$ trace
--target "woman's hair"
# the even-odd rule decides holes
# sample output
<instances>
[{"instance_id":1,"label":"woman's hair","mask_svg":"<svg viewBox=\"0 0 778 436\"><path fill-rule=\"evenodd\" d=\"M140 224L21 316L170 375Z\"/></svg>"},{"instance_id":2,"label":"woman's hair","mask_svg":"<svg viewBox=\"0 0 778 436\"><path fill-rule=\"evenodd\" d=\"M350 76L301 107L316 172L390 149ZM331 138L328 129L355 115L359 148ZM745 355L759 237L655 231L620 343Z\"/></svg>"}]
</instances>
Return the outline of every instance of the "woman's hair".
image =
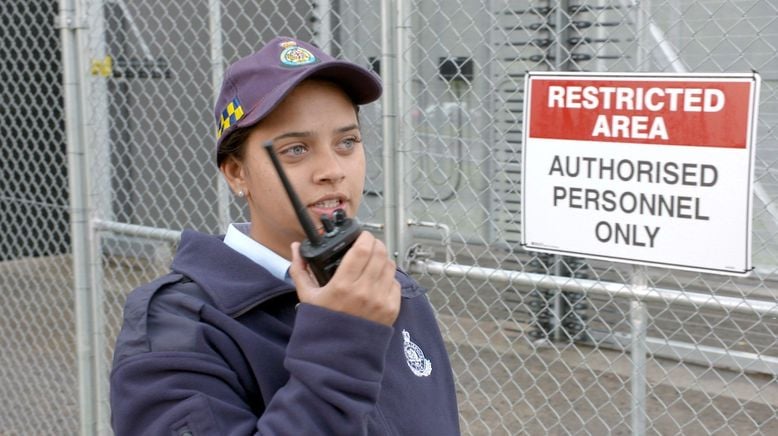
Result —
<instances>
[{"instance_id":1,"label":"woman's hair","mask_svg":"<svg viewBox=\"0 0 778 436\"><path fill-rule=\"evenodd\" d=\"M240 128L230 133L230 135L222 142L217 150L217 154L216 158L217 162L217 167L221 167L221 165L229 156L233 156L240 161L243 159L245 144L254 127L255 126L249 126L247 127Z\"/></svg>"}]
</instances>

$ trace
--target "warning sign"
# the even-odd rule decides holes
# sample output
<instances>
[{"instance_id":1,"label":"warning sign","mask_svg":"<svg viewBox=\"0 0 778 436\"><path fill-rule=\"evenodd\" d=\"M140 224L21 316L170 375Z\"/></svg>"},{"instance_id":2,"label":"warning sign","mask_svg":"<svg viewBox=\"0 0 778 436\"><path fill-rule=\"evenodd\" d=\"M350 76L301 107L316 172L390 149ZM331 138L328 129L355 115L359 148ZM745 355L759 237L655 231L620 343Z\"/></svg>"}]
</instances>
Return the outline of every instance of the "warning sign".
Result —
<instances>
[{"instance_id":1,"label":"warning sign","mask_svg":"<svg viewBox=\"0 0 778 436\"><path fill-rule=\"evenodd\" d=\"M756 111L759 83L758 74L697 75L529 73L526 78L522 184L522 245L531 250L728 274L746 274L751 267L751 195Z\"/></svg>"}]
</instances>

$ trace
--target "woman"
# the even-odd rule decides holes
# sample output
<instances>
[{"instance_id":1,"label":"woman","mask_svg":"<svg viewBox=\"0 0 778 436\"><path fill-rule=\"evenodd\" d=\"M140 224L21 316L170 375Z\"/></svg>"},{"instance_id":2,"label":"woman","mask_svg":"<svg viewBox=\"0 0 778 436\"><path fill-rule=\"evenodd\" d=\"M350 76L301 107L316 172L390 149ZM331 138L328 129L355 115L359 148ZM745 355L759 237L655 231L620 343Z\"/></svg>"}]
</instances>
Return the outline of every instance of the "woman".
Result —
<instances>
[{"instance_id":1,"label":"woman","mask_svg":"<svg viewBox=\"0 0 778 436\"><path fill-rule=\"evenodd\" d=\"M116 434L267 435L454 435L459 434L457 407L451 368L435 318L423 290L391 261L382 242L362 231L329 282L320 287L298 252L305 235L263 145L269 140L313 221L321 227L321 215L331 216L337 208L354 217L361 201L365 172L365 157L358 117L358 106L378 99L382 88L376 75L350 62L337 60L306 43L289 38L276 38L256 53L235 63L227 70L216 107L218 166L236 196L246 199L251 223L232 224L223 238L185 230L169 274L133 291L126 302L123 328L117 340L111 382L112 423Z\"/></svg>"}]
</instances>

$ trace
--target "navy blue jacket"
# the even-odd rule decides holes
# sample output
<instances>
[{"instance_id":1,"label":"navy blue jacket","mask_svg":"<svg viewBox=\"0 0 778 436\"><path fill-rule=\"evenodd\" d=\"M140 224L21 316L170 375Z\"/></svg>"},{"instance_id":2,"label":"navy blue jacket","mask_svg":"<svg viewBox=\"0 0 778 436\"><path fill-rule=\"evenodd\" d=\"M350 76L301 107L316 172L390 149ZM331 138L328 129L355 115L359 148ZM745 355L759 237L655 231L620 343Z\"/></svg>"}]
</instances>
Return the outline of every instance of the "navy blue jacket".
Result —
<instances>
[{"instance_id":1,"label":"navy blue jacket","mask_svg":"<svg viewBox=\"0 0 778 436\"><path fill-rule=\"evenodd\" d=\"M227 246L219 238L185 230L170 273L133 291L126 301L123 326L116 343L111 381L112 424L117 435L404 435L459 435L457 405L451 368L436 321L423 289L401 271L396 276L402 287L402 308L393 327L307 304L299 304L293 287Z\"/></svg>"}]
</instances>

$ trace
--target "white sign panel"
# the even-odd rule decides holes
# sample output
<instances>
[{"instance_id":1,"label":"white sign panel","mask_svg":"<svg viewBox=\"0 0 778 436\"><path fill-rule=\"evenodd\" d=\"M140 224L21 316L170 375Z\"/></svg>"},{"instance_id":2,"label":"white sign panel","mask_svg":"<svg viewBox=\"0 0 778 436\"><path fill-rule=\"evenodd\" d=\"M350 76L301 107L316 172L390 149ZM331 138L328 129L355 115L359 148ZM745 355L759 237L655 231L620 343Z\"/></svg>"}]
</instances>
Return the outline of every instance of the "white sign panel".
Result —
<instances>
[{"instance_id":1,"label":"white sign panel","mask_svg":"<svg viewBox=\"0 0 778 436\"><path fill-rule=\"evenodd\" d=\"M528 73L526 81L522 184L522 244L532 250L726 274L744 274L751 270L751 190L753 173L754 133L759 75L685 75Z\"/></svg>"}]
</instances>

